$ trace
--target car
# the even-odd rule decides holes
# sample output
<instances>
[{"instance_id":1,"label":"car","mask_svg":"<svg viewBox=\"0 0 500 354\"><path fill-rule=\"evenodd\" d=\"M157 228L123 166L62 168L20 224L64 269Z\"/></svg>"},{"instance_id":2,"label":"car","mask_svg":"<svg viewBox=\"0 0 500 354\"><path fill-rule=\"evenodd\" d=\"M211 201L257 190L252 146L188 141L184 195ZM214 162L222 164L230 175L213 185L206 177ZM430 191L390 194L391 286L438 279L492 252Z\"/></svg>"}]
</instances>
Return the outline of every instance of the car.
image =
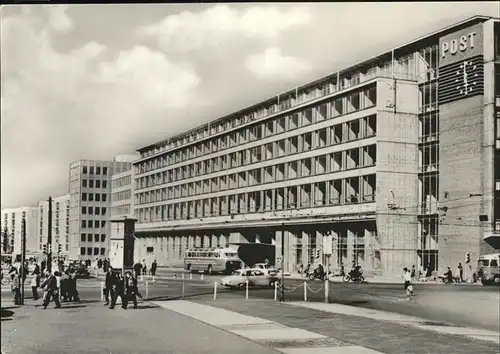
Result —
<instances>
[{"instance_id":1,"label":"car","mask_svg":"<svg viewBox=\"0 0 500 354\"><path fill-rule=\"evenodd\" d=\"M257 263L251 268L254 269L258 269L267 275L276 275L278 272L276 268L272 265L264 263Z\"/></svg>"},{"instance_id":2,"label":"car","mask_svg":"<svg viewBox=\"0 0 500 354\"><path fill-rule=\"evenodd\" d=\"M274 287L275 283L280 279L273 275L266 274L259 269L242 269L234 272L232 275L222 278L220 282L224 287L235 288L244 288L246 285L247 280L250 287Z\"/></svg>"}]
</instances>

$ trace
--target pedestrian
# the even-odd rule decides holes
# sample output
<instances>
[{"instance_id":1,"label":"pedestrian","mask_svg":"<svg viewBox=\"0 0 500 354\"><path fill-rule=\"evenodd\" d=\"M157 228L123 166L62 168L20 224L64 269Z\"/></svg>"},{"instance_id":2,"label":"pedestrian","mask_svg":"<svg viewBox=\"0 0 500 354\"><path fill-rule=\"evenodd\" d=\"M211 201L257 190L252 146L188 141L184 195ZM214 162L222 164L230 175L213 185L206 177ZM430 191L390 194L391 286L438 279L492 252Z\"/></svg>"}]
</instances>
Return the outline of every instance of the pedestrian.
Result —
<instances>
[{"instance_id":1,"label":"pedestrian","mask_svg":"<svg viewBox=\"0 0 500 354\"><path fill-rule=\"evenodd\" d=\"M37 288L40 287L40 276L38 273L34 273L31 281L31 285L33 297L34 300L38 300L39 298L38 291L37 293Z\"/></svg>"},{"instance_id":2,"label":"pedestrian","mask_svg":"<svg viewBox=\"0 0 500 354\"><path fill-rule=\"evenodd\" d=\"M122 308L126 309L125 305L126 303L124 292L125 292L125 283L123 277L121 273L117 273L114 284L112 301L110 307L108 308L113 309L114 309L118 296L121 298L122 304Z\"/></svg>"},{"instance_id":3,"label":"pedestrian","mask_svg":"<svg viewBox=\"0 0 500 354\"><path fill-rule=\"evenodd\" d=\"M97 262L97 265L98 269L102 269L103 263L101 259L99 258Z\"/></svg>"},{"instance_id":4,"label":"pedestrian","mask_svg":"<svg viewBox=\"0 0 500 354\"><path fill-rule=\"evenodd\" d=\"M55 302L56 308L62 308L59 299L59 291L60 289L58 285L61 281L57 279L60 277L60 272L56 271L47 278L41 287L46 289L44 294L43 307L45 310L52 299Z\"/></svg>"},{"instance_id":5,"label":"pedestrian","mask_svg":"<svg viewBox=\"0 0 500 354\"><path fill-rule=\"evenodd\" d=\"M109 267L107 272L106 273L105 281L104 294L105 301L104 305L107 306L110 304L110 299L112 300L114 296L114 292L113 288L115 284L115 278L116 280L115 274L112 267Z\"/></svg>"},{"instance_id":6,"label":"pedestrian","mask_svg":"<svg viewBox=\"0 0 500 354\"><path fill-rule=\"evenodd\" d=\"M403 269L404 273L403 277L404 281L404 288L406 293L406 297L408 301L410 301L413 294L413 289L411 273L406 267Z\"/></svg>"},{"instance_id":7,"label":"pedestrian","mask_svg":"<svg viewBox=\"0 0 500 354\"><path fill-rule=\"evenodd\" d=\"M412 281L414 281L416 277L416 269L415 265L412 266L411 275Z\"/></svg>"},{"instance_id":8,"label":"pedestrian","mask_svg":"<svg viewBox=\"0 0 500 354\"><path fill-rule=\"evenodd\" d=\"M41 273L43 274L46 268L46 261L44 260L42 260L41 265Z\"/></svg>"},{"instance_id":9,"label":"pedestrian","mask_svg":"<svg viewBox=\"0 0 500 354\"><path fill-rule=\"evenodd\" d=\"M463 283L464 281L464 276L463 278L464 272L463 268L460 261L458 264L458 270L460 282Z\"/></svg>"},{"instance_id":10,"label":"pedestrian","mask_svg":"<svg viewBox=\"0 0 500 354\"><path fill-rule=\"evenodd\" d=\"M150 271L153 278L153 283L155 280L156 271L157 267L157 263L156 259L155 259L152 264L151 266L151 270Z\"/></svg>"},{"instance_id":11,"label":"pedestrian","mask_svg":"<svg viewBox=\"0 0 500 354\"><path fill-rule=\"evenodd\" d=\"M142 278L142 266L140 262L138 260L133 266L134 271L135 275L135 278L138 279L140 275Z\"/></svg>"},{"instance_id":12,"label":"pedestrian","mask_svg":"<svg viewBox=\"0 0 500 354\"><path fill-rule=\"evenodd\" d=\"M147 274L147 267L146 262L147 261L143 260L142 267L142 274L143 276Z\"/></svg>"},{"instance_id":13,"label":"pedestrian","mask_svg":"<svg viewBox=\"0 0 500 354\"><path fill-rule=\"evenodd\" d=\"M20 305L21 303L21 291L20 286L21 288L21 282L18 270L15 267L14 270L12 270L10 274L12 278L11 288L13 296L13 301L15 305Z\"/></svg>"},{"instance_id":14,"label":"pedestrian","mask_svg":"<svg viewBox=\"0 0 500 354\"><path fill-rule=\"evenodd\" d=\"M134 306L133 308L136 309L138 308L136 295L138 294L138 290L137 281L132 275L131 272L126 272L125 285L125 297L122 307L127 310L128 301L132 301Z\"/></svg>"},{"instance_id":15,"label":"pedestrian","mask_svg":"<svg viewBox=\"0 0 500 354\"><path fill-rule=\"evenodd\" d=\"M107 259L104 259L103 262L103 269L105 273L107 273L109 264Z\"/></svg>"},{"instance_id":16,"label":"pedestrian","mask_svg":"<svg viewBox=\"0 0 500 354\"><path fill-rule=\"evenodd\" d=\"M59 287L60 291L59 292L61 300L61 301L66 302L68 301L68 297L69 293L68 288L68 283L69 273L68 271L64 273L63 273L60 279L60 283Z\"/></svg>"},{"instance_id":17,"label":"pedestrian","mask_svg":"<svg viewBox=\"0 0 500 354\"><path fill-rule=\"evenodd\" d=\"M39 265L35 263L34 269L32 273L32 275L38 274L39 276L40 274L40 269Z\"/></svg>"},{"instance_id":18,"label":"pedestrian","mask_svg":"<svg viewBox=\"0 0 500 354\"><path fill-rule=\"evenodd\" d=\"M77 281L76 274L74 270L70 270L66 281L67 287L67 291L68 301L72 302L76 302L80 301L78 294L77 287Z\"/></svg>"}]
</instances>

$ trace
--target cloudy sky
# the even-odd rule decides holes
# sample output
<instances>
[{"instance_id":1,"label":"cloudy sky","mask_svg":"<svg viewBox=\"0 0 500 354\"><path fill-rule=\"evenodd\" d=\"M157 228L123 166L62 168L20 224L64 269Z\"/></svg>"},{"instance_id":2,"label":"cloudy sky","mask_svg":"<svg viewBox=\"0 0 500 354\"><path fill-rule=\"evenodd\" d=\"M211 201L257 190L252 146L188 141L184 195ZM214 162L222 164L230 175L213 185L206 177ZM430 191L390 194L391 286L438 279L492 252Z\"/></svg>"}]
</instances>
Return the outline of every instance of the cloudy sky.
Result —
<instances>
[{"instance_id":1,"label":"cloudy sky","mask_svg":"<svg viewBox=\"0 0 500 354\"><path fill-rule=\"evenodd\" d=\"M498 3L411 3L209 4L51 5L1 6L1 207L35 205L36 201L68 192L68 163L81 159L111 159L119 153L132 153L138 148L244 107L260 100L314 79L463 18L476 14L498 15Z\"/></svg>"}]
</instances>

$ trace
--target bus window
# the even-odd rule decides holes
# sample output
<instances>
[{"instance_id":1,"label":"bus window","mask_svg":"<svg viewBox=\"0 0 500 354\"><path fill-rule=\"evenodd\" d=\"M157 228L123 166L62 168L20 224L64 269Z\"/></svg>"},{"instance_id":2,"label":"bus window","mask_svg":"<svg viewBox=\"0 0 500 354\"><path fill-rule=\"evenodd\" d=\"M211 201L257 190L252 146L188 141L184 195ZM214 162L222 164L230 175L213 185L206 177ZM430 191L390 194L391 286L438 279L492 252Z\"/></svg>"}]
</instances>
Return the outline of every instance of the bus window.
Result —
<instances>
[{"instance_id":1,"label":"bus window","mask_svg":"<svg viewBox=\"0 0 500 354\"><path fill-rule=\"evenodd\" d=\"M489 260L487 259L481 259L479 260L478 261L478 266L487 267L489 266Z\"/></svg>"},{"instance_id":2,"label":"bus window","mask_svg":"<svg viewBox=\"0 0 500 354\"><path fill-rule=\"evenodd\" d=\"M498 261L494 259L493 258L490 262L490 266L493 267L498 267Z\"/></svg>"}]
</instances>

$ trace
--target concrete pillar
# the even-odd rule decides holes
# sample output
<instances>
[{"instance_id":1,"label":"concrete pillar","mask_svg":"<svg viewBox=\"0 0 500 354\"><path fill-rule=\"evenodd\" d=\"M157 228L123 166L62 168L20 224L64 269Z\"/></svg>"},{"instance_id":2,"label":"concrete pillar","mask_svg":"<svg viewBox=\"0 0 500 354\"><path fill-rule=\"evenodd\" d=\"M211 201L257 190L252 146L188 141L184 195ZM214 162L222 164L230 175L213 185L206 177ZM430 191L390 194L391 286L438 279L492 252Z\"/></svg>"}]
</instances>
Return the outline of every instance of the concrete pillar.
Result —
<instances>
[{"instance_id":1,"label":"concrete pillar","mask_svg":"<svg viewBox=\"0 0 500 354\"><path fill-rule=\"evenodd\" d=\"M347 264L344 266L349 267L353 266L352 265L353 260L354 244L354 239L355 235L352 230L348 228L347 231Z\"/></svg>"}]
</instances>

